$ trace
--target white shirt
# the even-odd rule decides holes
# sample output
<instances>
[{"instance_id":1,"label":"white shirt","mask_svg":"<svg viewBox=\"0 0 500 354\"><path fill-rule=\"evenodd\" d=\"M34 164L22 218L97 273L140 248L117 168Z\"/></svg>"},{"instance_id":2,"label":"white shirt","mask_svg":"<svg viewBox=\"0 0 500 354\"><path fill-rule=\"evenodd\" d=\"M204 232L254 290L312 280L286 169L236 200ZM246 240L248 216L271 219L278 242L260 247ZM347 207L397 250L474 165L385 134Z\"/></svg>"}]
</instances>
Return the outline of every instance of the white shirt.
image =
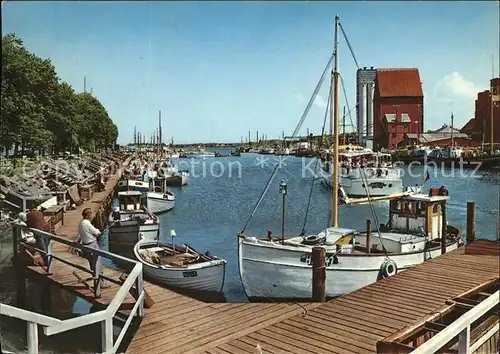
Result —
<instances>
[{"instance_id":1,"label":"white shirt","mask_svg":"<svg viewBox=\"0 0 500 354\"><path fill-rule=\"evenodd\" d=\"M88 219L84 219L79 223L78 227L79 235L81 239L82 244L87 245L98 241L96 237L102 233L99 230L94 227Z\"/></svg>"}]
</instances>

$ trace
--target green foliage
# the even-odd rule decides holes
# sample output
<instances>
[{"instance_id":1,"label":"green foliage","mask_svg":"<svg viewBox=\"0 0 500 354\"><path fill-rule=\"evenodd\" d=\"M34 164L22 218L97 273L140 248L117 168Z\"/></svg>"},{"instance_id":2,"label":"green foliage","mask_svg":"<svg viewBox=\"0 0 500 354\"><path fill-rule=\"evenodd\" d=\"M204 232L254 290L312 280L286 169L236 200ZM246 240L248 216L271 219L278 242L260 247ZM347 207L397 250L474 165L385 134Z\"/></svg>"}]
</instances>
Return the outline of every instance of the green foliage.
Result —
<instances>
[{"instance_id":1,"label":"green foliage","mask_svg":"<svg viewBox=\"0 0 500 354\"><path fill-rule=\"evenodd\" d=\"M49 59L42 59L31 53L25 48L21 39L12 34L2 36L2 65L0 139L0 149L8 149L12 147L36 150L41 152L53 149L55 153L66 151L76 151L77 147L86 150L97 150L113 147L118 135L118 130L100 101L89 93L76 93L70 85L59 80L54 67Z\"/></svg>"}]
</instances>

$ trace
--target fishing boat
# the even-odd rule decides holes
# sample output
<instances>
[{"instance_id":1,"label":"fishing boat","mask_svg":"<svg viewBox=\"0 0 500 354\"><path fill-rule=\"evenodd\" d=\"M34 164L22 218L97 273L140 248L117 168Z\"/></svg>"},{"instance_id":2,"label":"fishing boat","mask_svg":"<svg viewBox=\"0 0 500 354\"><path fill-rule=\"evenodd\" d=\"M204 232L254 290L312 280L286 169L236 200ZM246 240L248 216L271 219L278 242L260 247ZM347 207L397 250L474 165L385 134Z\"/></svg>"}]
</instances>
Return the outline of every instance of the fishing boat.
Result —
<instances>
[{"instance_id":1,"label":"fishing boat","mask_svg":"<svg viewBox=\"0 0 500 354\"><path fill-rule=\"evenodd\" d=\"M157 216L152 213L146 206L146 195L138 191L120 191L118 194L118 202L119 206L114 210L110 217L111 226L109 228L109 243L118 246L134 246L140 239L151 240L158 240L160 225Z\"/></svg>"},{"instance_id":2,"label":"fishing boat","mask_svg":"<svg viewBox=\"0 0 500 354\"><path fill-rule=\"evenodd\" d=\"M340 168L339 183L349 197L384 196L402 193L405 189L403 182L401 170L393 166L390 154L374 152L370 149L364 148L356 150L347 148L344 152L339 153L340 161ZM323 181L327 186L332 187L332 176L331 165L327 163L320 171L320 175Z\"/></svg>"},{"instance_id":3,"label":"fishing boat","mask_svg":"<svg viewBox=\"0 0 500 354\"><path fill-rule=\"evenodd\" d=\"M180 289L218 293L222 292L225 276L226 261L209 255L200 253L187 245L183 245L179 246L166 243L160 243L156 241L140 241L134 247L134 255L143 265L143 273L153 280L166 286Z\"/></svg>"},{"instance_id":4,"label":"fishing boat","mask_svg":"<svg viewBox=\"0 0 500 354\"><path fill-rule=\"evenodd\" d=\"M161 179L152 177L150 182L126 179L118 182L118 191L136 191L147 194L147 206L149 211L155 214L161 214L172 210L175 206L175 196L167 187L167 179Z\"/></svg>"},{"instance_id":5,"label":"fishing boat","mask_svg":"<svg viewBox=\"0 0 500 354\"><path fill-rule=\"evenodd\" d=\"M389 219L383 227L376 222L373 228L368 225L365 232L359 232L350 228L338 227L339 185L338 170L334 169L332 179L332 225L318 233L293 237L285 237L284 225L281 238L276 239L270 232L267 238L252 237L245 234L246 225L238 235L238 253L239 271L244 290L250 300L262 298L283 299L312 299L312 251L314 247L322 247L326 253L325 266L326 275L325 284L326 296L330 298L340 296L407 269L446 252L456 249L462 244L459 229L446 223L446 203L449 198L446 188L432 189L429 195L409 193L385 197L389 202ZM319 86L328 71L330 64L334 59L329 105L332 123L334 148L332 165L337 167L339 162L338 70L339 17L335 17L335 45L334 52L318 84ZM370 205L374 219L378 220L372 205L372 200L367 189L368 198L349 201L353 204L367 201ZM273 173L260 198L260 202L275 174ZM250 219L254 214L259 202L250 215ZM379 201L383 197L376 197ZM315 93L311 99L315 99Z\"/></svg>"}]
</instances>

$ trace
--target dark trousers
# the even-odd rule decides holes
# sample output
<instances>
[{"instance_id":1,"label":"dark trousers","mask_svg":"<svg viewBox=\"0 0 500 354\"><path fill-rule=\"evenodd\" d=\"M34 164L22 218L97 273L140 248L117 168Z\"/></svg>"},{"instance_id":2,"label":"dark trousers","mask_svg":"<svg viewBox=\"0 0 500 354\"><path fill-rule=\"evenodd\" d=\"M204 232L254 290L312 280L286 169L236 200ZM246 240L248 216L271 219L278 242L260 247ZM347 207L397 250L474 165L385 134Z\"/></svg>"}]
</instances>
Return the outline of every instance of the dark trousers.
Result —
<instances>
[{"instance_id":1,"label":"dark trousers","mask_svg":"<svg viewBox=\"0 0 500 354\"><path fill-rule=\"evenodd\" d=\"M82 256L87 259L89 263L89 268L90 266L91 270L95 270L97 265L97 255L95 255L85 250L83 250L83 252ZM98 244L96 243L98 242L94 242L90 244L83 244L89 248L100 249Z\"/></svg>"},{"instance_id":2,"label":"dark trousers","mask_svg":"<svg viewBox=\"0 0 500 354\"><path fill-rule=\"evenodd\" d=\"M49 242L47 239L37 235L35 235L36 243L36 247L41 250L45 252L49 251L48 250ZM42 258L44 262L44 265L48 266L48 257L46 254L42 253L41 254Z\"/></svg>"}]
</instances>

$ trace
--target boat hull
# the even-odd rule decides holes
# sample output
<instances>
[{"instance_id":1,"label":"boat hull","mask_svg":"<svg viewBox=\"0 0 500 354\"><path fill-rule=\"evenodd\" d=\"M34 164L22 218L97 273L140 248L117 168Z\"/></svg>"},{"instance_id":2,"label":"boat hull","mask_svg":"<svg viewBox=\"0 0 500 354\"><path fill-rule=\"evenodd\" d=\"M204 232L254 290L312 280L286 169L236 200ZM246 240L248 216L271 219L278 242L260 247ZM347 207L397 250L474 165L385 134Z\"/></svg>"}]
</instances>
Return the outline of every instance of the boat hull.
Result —
<instances>
[{"instance_id":1,"label":"boat hull","mask_svg":"<svg viewBox=\"0 0 500 354\"><path fill-rule=\"evenodd\" d=\"M196 291L220 293L223 289L225 273L225 263L221 261L212 261L219 263L215 264L211 264L202 268L192 270L184 268L161 269L153 267L143 263L143 273L148 277L168 287Z\"/></svg>"},{"instance_id":2,"label":"boat hull","mask_svg":"<svg viewBox=\"0 0 500 354\"><path fill-rule=\"evenodd\" d=\"M171 211L175 206L175 199L168 199L164 197L162 193L148 192L148 196L147 200L148 208L152 213L156 214L165 213Z\"/></svg>"},{"instance_id":3,"label":"boat hull","mask_svg":"<svg viewBox=\"0 0 500 354\"><path fill-rule=\"evenodd\" d=\"M143 271L144 275L158 283L169 287L178 289L198 292L221 293L223 290L225 276L226 264L224 260L218 259L190 265L186 267L172 267L153 264L146 262L138 253L142 243L138 243L134 248L134 252L135 258L143 264Z\"/></svg>"},{"instance_id":4,"label":"boat hull","mask_svg":"<svg viewBox=\"0 0 500 354\"><path fill-rule=\"evenodd\" d=\"M403 180L399 177L366 177L365 179L359 178L354 178L347 176L339 176L339 184L341 185L348 197L367 197L368 195L371 197L385 196L389 195L398 194L404 192ZM323 183L331 188L333 184L332 177L328 172L322 171L321 176ZM367 188L365 188L365 183L366 181Z\"/></svg>"},{"instance_id":5,"label":"boat hull","mask_svg":"<svg viewBox=\"0 0 500 354\"><path fill-rule=\"evenodd\" d=\"M245 292L250 300L265 298L278 299L312 299L312 266L306 261L311 259L311 249L297 249L297 247L269 247L247 239L239 238L238 253L240 275ZM340 253L337 257L338 263L336 264L327 257L326 278L325 282L326 296L330 298L341 296L373 283L381 279L381 268L387 257L382 253L368 255L361 253L344 254ZM427 260L439 256L442 251L437 247L432 249L413 253L388 255L396 264L398 271L403 271ZM459 239L448 244L447 253L459 247Z\"/></svg>"},{"instance_id":6,"label":"boat hull","mask_svg":"<svg viewBox=\"0 0 500 354\"><path fill-rule=\"evenodd\" d=\"M117 244L121 246L129 246L133 247L138 241L142 239L146 240L155 241L159 239L159 234L160 224L147 224L141 225L135 220L128 221L120 222L110 227L109 244Z\"/></svg>"},{"instance_id":7,"label":"boat hull","mask_svg":"<svg viewBox=\"0 0 500 354\"><path fill-rule=\"evenodd\" d=\"M167 186L183 186L188 184L189 177L185 174L181 174L183 175L171 175L167 177L166 178L166 182Z\"/></svg>"}]
</instances>

